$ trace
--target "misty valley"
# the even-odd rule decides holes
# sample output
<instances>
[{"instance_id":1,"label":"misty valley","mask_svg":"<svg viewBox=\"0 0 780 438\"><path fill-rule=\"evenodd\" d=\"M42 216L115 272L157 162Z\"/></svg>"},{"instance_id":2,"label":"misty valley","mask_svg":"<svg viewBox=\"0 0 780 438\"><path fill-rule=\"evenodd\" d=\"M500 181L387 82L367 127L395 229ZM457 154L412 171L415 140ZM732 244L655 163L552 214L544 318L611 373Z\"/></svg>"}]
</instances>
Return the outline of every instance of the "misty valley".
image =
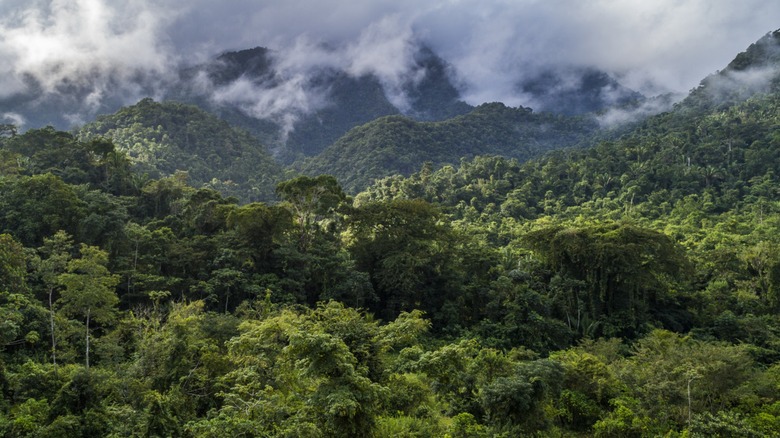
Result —
<instances>
[{"instance_id":1,"label":"misty valley","mask_svg":"<svg viewBox=\"0 0 780 438\"><path fill-rule=\"evenodd\" d=\"M98 101L88 80L69 82L51 93L41 78L29 77L24 92L0 96L0 179L0 435L4 437L629 437L778 437L780 421L780 31L767 33L687 94L647 96L622 84L620 78L590 67L543 68L510 84L529 106L495 102L468 104L450 63L425 44L402 48L411 54L402 72L343 61L337 48L313 44L303 57L262 47L227 52L163 75L112 78Z\"/></svg>"}]
</instances>

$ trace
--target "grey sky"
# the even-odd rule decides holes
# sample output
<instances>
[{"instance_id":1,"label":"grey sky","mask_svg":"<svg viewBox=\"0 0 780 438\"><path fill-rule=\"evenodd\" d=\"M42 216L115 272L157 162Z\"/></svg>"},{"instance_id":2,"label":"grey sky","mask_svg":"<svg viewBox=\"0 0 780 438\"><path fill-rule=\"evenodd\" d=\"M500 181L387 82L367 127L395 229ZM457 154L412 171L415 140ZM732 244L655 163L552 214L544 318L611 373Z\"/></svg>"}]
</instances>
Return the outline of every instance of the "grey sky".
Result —
<instances>
[{"instance_id":1,"label":"grey sky","mask_svg":"<svg viewBox=\"0 0 780 438\"><path fill-rule=\"evenodd\" d=\"M92 98L97 101L122 78L143 75L164 79L176 64L206 59L224 51L261 46L271 47L288 56L283 62L292 77L322 65L335 66L356 74L374 71L391 89L409 65L415 43L426 43L453 66L469 104L500 100L513 105L522 104L522 96L516 96L515 85L522 76L542 67L564 65L595 66L619 77L625 85L651 95L668 91L684 92L696 86L705 76L726 65L739 52L766 33L780 27L780 3L776 0L367 0L191 0L129 0L121 2L105 0L0 0L0 98L25 89L31 77L37 79L45 91L56 92L65 85L87 80L95 89ZM338 48L336 54L323 52L321 42Z\"/></svg>"}]
</instances>

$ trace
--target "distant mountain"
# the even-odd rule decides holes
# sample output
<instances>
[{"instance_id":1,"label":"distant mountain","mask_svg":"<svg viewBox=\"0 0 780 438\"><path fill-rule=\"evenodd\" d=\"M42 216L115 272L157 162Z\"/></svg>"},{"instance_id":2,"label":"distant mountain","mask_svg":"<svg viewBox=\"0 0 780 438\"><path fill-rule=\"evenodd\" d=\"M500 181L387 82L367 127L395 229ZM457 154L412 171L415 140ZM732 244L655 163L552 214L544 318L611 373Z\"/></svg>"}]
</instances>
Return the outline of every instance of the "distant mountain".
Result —
<instances>
[{"instance_id":1,"label":"distant mountain","mask_svg":"<svg viewBox=\"0 0 780 438\"><path fill-rule=\"evenodd\" d=\"M612 107L635 104L644 100L645 96L623 86L616 80L604 72L592 68L575 67L568 69L546 69L537 74L523 80L518 85L518 90L531 98L534 103L534 109L540 111L547 111L560 114L575 115L602 111Z\"/></svg>"},{"instance_id":2,"label":"distant mountain","mask_svg":"<svg viewBox=\"0 0 780 438\"><path fill-rule=\"evenodd\" d=\"M403 77L391 87L375 74L352 75L334 66L308 71L306 75L289 73L279 53L263 48L224 53L213 61L180 71L181 80L167 91L169 97L195 104L155 103L150 98L89 123L77 132L81 139L109 136L133 159L137 166L155 177L186 169L194 185L209 185L247 201L273 199L273 187L282 175L281 165L294 163L292 170L314 175L323 173L334 174L350 192L360 191L376 179L395 174L410 175L428 161L437 167L480 155L498 155L525 160L554 149L591 144L604 132L590 114L616 105L626 109L648 101L601 71L578 68L544 72L517 85L546 111L507 107L497 102L473 108L461 101L445 62L428 48L419 48L408 77ZM671 127L780 89L780 32L769 33L737 56L726 68L704 79L699 87L674 108L673 117L663 123ZM74 84L60 95L39 98L17 95L0 102L1 115L11 107L30 120L76 120L77 115L67 112L69 90L76 99L86 99L84 85ZM263 113L261 105L282 106L287 103L273 99L295 99L292 112ZM120 104L108 98L102 102ZM152 91L151 85L140 92Z\"/></svg>"},{"instance_id":3,"label":"distant mountain","mask_svg":"<svg viewBox=\"0 0 780 438\"><path fill-rule=\"evenodd\" d=\"M405 115L420 121L433 121L444 120L470 112L474 108L461 100L460 93L452 82L452 75L446 62L442 59L428 47L423 46L415 54L416 69L426 73L417 81L408 81L404 86L404 91L409 100L410 105Z\"/></svg>"},{"instance_id":4,"label":"distant mountain","mask_svg":"<svg viewBox=\"0 0 780 438\"><path fill-rule=\"evenodd\" d=\"M349 72L338 61L339 53L334 49L320 48L325 59L332 49L333 61L294 64L294 53L260 47L223 53L209 61L155 77L147 75L110 79L95 94L91 78L80 78L47 93L34 83L29 84L28 92L0 99L0 123L17 123L29 128L51 125L60 129L70 129L90 122L99 114L110 114L149 95L159 100L193 104L248 132L269 148L279 162L289 164L296 160L317 155L353 128L388 115L403 115L415 121L440 121L468 113L474 108L463 101L447 62L423 44L416 47L411 60L401 68L405 73L387 78L368 70L364 73ZM570 115L598 111L613 105L620 105L640 99L641 95L626 89L604 73L586 69L568 69L564 71L548 70L519 84L518 91L530 96L535 110Z\"/></svg>"},{"instance_id":5,"label":"distant mountain","mask_svg":"<svg viewBox=\"0 0 780 438\"><path fill-rule=\"evenodd\" d=\"M423 74L406 77L394 96L389 96L379 77L369 74L355 77L335 68L323 68L312 72L305 78L289 78L279 71L276 61L282 54L261 48L225 53L212 62L184 71L182 84L168 96L173 99L196 104L247 130L274 147L278 158L288 163L298 157L316 155L352 128L383 116L403 114L417 120L441 120L468 112L473 108L460 100L459 93L450 80L445 62L427 47L421 47L415 55L410 71ZM270 95L282 91L289 94L267 105L281 106L287 104L291 107L281 114L253 115L257 102L249 100L237 103L234 99L213 98L233 88L238 81L245 81L253 90ZM295 80L296 92L306 96L290 96L286 86ZM290 98L299 99L293 104L279 101ZM313 102L300 102L306 98ZM198 88L205 81L207 86ZM268 98L259 95L258 100Z\"/></svg>"},{"instance_id":6,"label":"distant mountain","mask_svg":"<svg viewBox=\"0 0 780 438\"><path fill-rule=\"evenodd\" d=\"M439 122L418 122L404 116L391 116L382 118L353 129L316 157L308 159L297 167L305 173L313 175L324 173L335 175L347 190L355 192L363 189L376 179L395 174L407 175L418 170L426 162L430 162L435 166L458 163L461 158L482 155L500 155L526 160L550 150L577 145L589 139L600 127L590 118L560 116L549 113L535 113L529 108L511 108L499 103L482 104L466 115Z\"/></svg>"},{"instance_id":7,"label":"distant mountain","mask_svg":"<svg viewBox=\"0 0 780 438\"><path fill-rule=\"evenodd\" d=\"M244 201L270 200L275 198L274 192L275 184L281 179L282 169L273 159L265 147L253 136L194 106L171 102L158 103L146 98L135 105L124 108L112 115L99 116L97 120L82 127L78 132L78 137L85 140L97 137L111 138L119 149L125 151L139 171L146 172L152 177L170 176L178 171L188 171L189 183L195 187L206 186L219 190L227 196L234 195Z\"/></svg>"}]
</instances>

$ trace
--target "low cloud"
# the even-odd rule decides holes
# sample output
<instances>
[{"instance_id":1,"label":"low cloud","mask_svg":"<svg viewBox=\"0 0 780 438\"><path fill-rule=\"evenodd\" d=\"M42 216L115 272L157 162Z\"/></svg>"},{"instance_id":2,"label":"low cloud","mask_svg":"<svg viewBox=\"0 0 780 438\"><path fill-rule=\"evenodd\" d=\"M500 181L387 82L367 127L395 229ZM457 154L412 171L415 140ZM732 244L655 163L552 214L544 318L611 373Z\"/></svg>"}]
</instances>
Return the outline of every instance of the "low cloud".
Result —
<instances>
[{"instance_id":1,"label":"low cloud","mask_svg":"<svg viewBox=\"0 0 780 438\"><path fill-rule=\"evenodd\" d=\"M639 121L647 117L667 111L671 110L674 104L685 96L681 94L668 93L668 94L654 97L633 105L611 108L597 115L596 119L600 126L607 128L611 128L617 126Z\"/></svg>"},{"instance_id":2,"label":"low cloud","mask_svg":"<svg viewBox=\"0 0 780 438\"><path fill-rule=\"evenodd\" d=\"M303 74L323 67L340 69L354 75L373 73L379 77L390 100L402 110L408 109L408 99L403 93L404 85L419 80L425 73L413 60L418 43L429 46L452 66L453 79L459 86L464 100L474 105L498 100L510 106L534 106L539 104L535 97L519 89L516 84L545 70L574 66L598 69L618 78L622 85L650 96L685 93L696 86L702 78L726 65L736 54L777 25L775 17L780 16L780 3L769 0L748 0L739 4L724 0L660 0L654 3L635 0L602 0L594 2L571 0L522 0L514 2L470 0L443 0L425 3L381 0L358 5L344 0L327 0L320 2L271 0L255 10L240 4L224 12L225 20L244 24L246 30L226 37L234 48L264 45L278 49L280 65Z\"/></svg>"},{"instance_id":3,"label":"low cloud","mask_svg":"<svg viewBox=\"0 0 780 438\"><path fill-rule=\"evenodd\" d=\"M214 102L221 105L236 105L251 117L275 120L282 128L282 141L294 128L294 124L301 117L326 107L329 103L329 90L322 78L342 74L357 78L369 75L376 77L382 85L390 102L402 111L407 111L412 107L406 92L410 84L416 84L425 77L425 69L416 63L414 55L421 49L412 28L397 15L384 17L367 26L354 40L332 44L309 38L307 34L300 36L287 45L275 48L271 53L273 74L268 79L243 76L228 84L216 84L205 81L203 74L196 79L197 87L209 94Z\"/></svg>"},{"instance_id":4,"label":"low cloud","mask_svg":"<svg viewBox=\"0 0 780 438\"><path fill-rule=\"evenodd\" d=\"M0 122L8 124L12 124L19 128L23 128L26 122L26 120L24 116L20 114L13 112L7 112L0 114Z\"/></svg>"},{"instance_id":5,"label":"low cloud","mask_svg":"<svg viewBox=\"0 0 780 438\"><path fill-rule=\"evenodd\" d=\"M257 119L269 119L275 121L281 128L281 140L285 141L287 136L294 128L294 124L301 117L325 106L327 93L323 90L312 86L310 82L310 77L300 73L289 76L281 75L281 81L273 84L265 83L257 83L249 78L240 78L227 85L214 88L211 98L218 104L228 104L237 106L246 114Z\"/></svg>"},{"instance_id":6,"label":"low cloud","mask_svg":"<svg viewBox=\"0 0 780 438\"><path fill-rule=\"evenodd\" d=\"M706 91L710 98L717 102L747 97L756 93L769 92L773 79L778 78L778 70L774 67L764 67L751 69L740 71L726 71L720 74L712 75L703 81Z\"/></svg>"},{"instance_id":7,"label":"low cloud","mask_svg":"<svg viewBox=\"0 0 780 438\"><path fill-rule=\"evenodd\" d=\"M168 12L147 3L135 1L110 4L99 0L52 0L54 1L12 2L0 6L0 55L4 60L0 69L0 98L10 98L34 100L52 96L62 96L75 101L73 111L90 113L98 110L106 98L120 96L129 103L149 93L149 85L163 82L168 79L174 62L171 47L167 46L164 32L170 16Z\"/></svg>"},{"instance_id":8,"label":"low cloud","mask_svg":"<svg viewBox=\"0 0 780 438\"><path fill-rule=\"evenodd\" d=\"M624 86L652 96L670 92L686 93L709 74L725 66L735 55L777 25L780 3L773 0L660 0L652 2L637 0L517 0L438 0L422 3L410 0L373 0L365 3L345 0L286 0L213 2L209 0L130 0L122 3L103 0L2 0L0 14L0 100L12 101L20 96L67 96L79 106L70 111L84 119L108 106L162 94L182 64L197 65L224 51L264 46L275 50L276 83L259 83L242 79L223 88L201 83L200 88L213 90L215 102L236 102L249 114L293 123L296 117L326 105L328 91L312 82L311 76L324 71L339 71L356 76L373 73L380 80L390 100L402 110L409 107L405 86L421 79L425 73L413 59L419 44L430 47L447 62L466 102L474 104L497 100L512 106L534 106L533 97L518 90L517 83L546 69L573 66L596 68L618 78Z\"/></svg>"},{"instance_id":9,"label":"low cloud","mask_svg":"<svg viewBox=\"0 0 780 438\"><path fill-rule=\"evenodd\" d=\"M366 28L361 34L357 41L348 45L344 55L346 62L346 71L354 76L374 75L379 79L383 86L388 99L403 112L411 110L411 104L404 90L410 85L418 84L425 76L425 69L415 62L415 54L420 50L419 42L409 24L403 22L400 15L385 17Z\"/></svg>"},{"instance_id":10,"label":"low cloud","mask_svg":"<svg viewBox=\"0 0 780 438\"><path fill-rule=\"evenodd\" d=\"M477 0L442 2L441 8L419 18L415 26L426 29L432 47L452 64L468 84L467 92L471 100L502 99L513 96L511 84L525 76L532 76L543 70L569 65L595 68L621 78L623 85L650 96L670 92L687 92L707 75L725 66L735 55L764 34L777 26L776 17L780 16L780 2L749 0L738 3L722 0L660 0L656 1L606 0L587 2L566 0L501 2L481 2Z\"/></svg>"}]
</instances>

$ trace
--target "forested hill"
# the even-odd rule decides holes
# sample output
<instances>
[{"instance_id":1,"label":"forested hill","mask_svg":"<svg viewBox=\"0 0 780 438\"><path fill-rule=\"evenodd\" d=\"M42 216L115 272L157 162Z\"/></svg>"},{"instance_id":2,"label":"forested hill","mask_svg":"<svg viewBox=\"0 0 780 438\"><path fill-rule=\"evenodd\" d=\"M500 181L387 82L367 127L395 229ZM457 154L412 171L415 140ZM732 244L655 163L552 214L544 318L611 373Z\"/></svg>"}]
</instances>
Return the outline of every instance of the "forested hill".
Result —
<instances>
[{"instance_id":1,"label":"forested hill","mask_svg":"<svg viewBox=\"0 0 780 438\"><path fill-rule=\"evenodd\" d=\"M104 137L112 140L119 150L125 152L139 174L147 173L152 178L170 176L179 171L187 172L190 184L195 187L207 186L216 189L226 195L236 196L244 202L275 199L273 192L274 187L281 177L281 167L272 157L264 145L246 132L234 127L194 106L170 102L157 103L149 99L144 99L135 105L123 108L115 114L102 116L79 129L77 137L86 140Z\"/></svg>"},{"instance_id":2,"label":"forested hill","mask_svg":"<svg viewBox=\"0 0 780 438\"><path fill-rule=\"evenodd\" d=\"M767 34L738 55L724 69L705 78L680 105L693 111L706 111L715 107L722 107L732 105L743 101L751 96L758 94L777 93L780 88L780 30Z\"/></svg>"},{"instance_id":3,"label":"forested hill","mask_svg":"<svg viewBox=\"0 0 780 438\"><path fill-rule=\"evenodd\" d=\"M424 162L432 162L435 167L457 163L461 158L482 155L499 155L525 160L553 149L573 146L587 141L600 127L590 118L569 117L543 113L538 114L527 108L511 108L499 103L482 104L469 113L441 122L419 122L400 116L382 118L353 129L316 157L307 160L299 166L304 173L312 175L324 173L335 175L348 191L357 192L368 186L375 179L394 174L407 175L421 167Z\"/></svg>"},{"instance_id":4,"label":"forested hill","mask_svg":"<svg viewBox=\"0 0 780 438\"><path fill-rule=\"evenodd\" d=\"M532 219L551 214L559 216L569 210L576 216L577 212L622 214L637 213L641 216L656 217L667 214L683 200L697 200L713 212L740 210L757 199L774 198L780 159L780 97L775 93L753 97L742 103L704 113L693 113L681 106L678 110L650 118L630 133L617 140L602 142L591 148L554 151L545 157L523 163L503 157L481 157L466 161L459 167L448 166L433 172L430 168L406 178L398 176L385 178L360 195L359 199L376 199L386 197L424 198L461 211L474 210L480 213L485 210L508 217Z\"/></svg>"},{"instance_id":5,"label":"forested hill","mask_svg":"<svg viewBox=\"0 0 780 438\"><path fill-rule=\"evenodd\" d=\"M502 157L477 159L465 162L460 168L447 167L432 173L429 167L409 178L391 177L380 181L360 196L367 199L392 195L413 198L422 197L450 207L468 207L532 219L554 212L558 215L565 210L602 209L606 211L640 212L644 215L658 216L668 212L680 199L706 197L708 206L718 212L742 209L744 204L756 201L757 193L774 184L780 171L780 137L778 133L780 88L780 31L769 34L740 54L723 70L707 78L684 100L668 112L651 117L617 139L598 143L595 147L553 151L548 156L522 163ZM772 190L761 196L775 195Z\"/></svg>"}]
</instances>

